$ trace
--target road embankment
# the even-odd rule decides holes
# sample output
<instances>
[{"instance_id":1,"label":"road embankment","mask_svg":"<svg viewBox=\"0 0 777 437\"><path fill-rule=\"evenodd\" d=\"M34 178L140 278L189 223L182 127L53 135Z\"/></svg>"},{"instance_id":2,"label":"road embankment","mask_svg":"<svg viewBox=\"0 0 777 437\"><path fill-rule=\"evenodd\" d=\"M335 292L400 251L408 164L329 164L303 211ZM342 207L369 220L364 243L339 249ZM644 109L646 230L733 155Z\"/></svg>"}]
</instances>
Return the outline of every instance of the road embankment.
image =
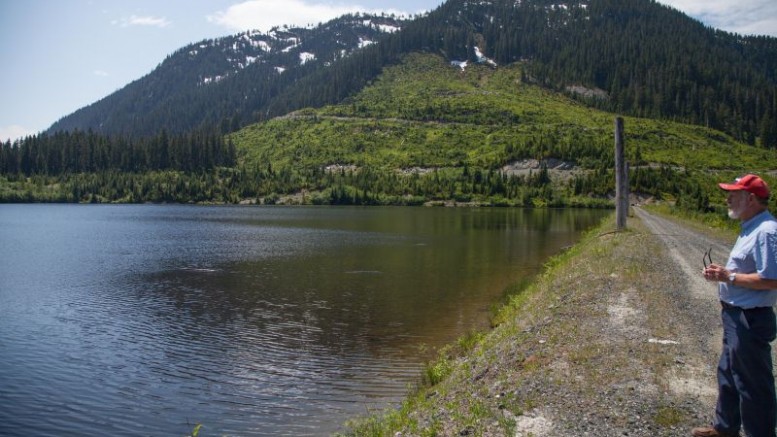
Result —
<instances>
[{"instance_id":1,"label":"road embankment","mask_svg":"<svg viewBox=\"0 0 777 437\"><path fill-rule=\"evenodd\" d=\"M440 359L429 366L426 378L436 383L413 394L400 408L349 423L348 435L427 436L564 436L568 435L611 436L687 436L691 427L711 422L716 393L715 370L720 341L719 314L716 286L701 279L702 255L712 246L713 261L724 261L731 242L710 232L700 232L637 208L630 214L627 231L613 233L614 219L608 219L571 249L550 261L545 272L523 291L513 296L496 317L497 327L486 333L468 336L441 352Z\"/></svg>"}]
</instances>

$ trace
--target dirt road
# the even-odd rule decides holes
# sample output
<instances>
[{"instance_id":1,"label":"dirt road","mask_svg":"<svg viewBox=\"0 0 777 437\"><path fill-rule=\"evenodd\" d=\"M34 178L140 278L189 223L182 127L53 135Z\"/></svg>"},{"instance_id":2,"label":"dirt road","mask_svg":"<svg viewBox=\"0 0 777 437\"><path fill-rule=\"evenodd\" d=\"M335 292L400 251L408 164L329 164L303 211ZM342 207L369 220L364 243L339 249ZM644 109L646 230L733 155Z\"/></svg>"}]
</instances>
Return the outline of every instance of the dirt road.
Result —
<instances>
[{"instance_id":1,"label":"dirt road","mask_svg":"<svg viewBox=\"0 0 777 437\"><path fill-rule=\"evenodd\" d=\"M717 284L706 281L702 275L704 253L711 249L711 257L714 262L725 263L733 242L728 242L697 232L670 220L649 213L639 208L632 209L653 236L662 242L673 262L679 270L679 274L674 281L678 296L678 300L684 304L688 310L686 317L688 329L685 333L693 343L698 343L705 351L713 352L716 357L720 343L720 327L719 314L720 306L717 294Z\"/></svg>"},{"instance_id":2,"label":"dirt road","mask_svg":"<svg viewBox=\"0 0 777 437\"><path fill-rule=\"evenodd\" d=\"M682 319L683 329L676 332L678 342L687 347L688 361L684 370L685 375L675 380L674 387L679 390L688 389L697 391L712 407L716 395L715 370L721 342L720 306L717 293L717 285L705 280L702 275L704 253L711 249L712 261L723 264L728 256L732 243L697 232L675 222L647 212L639 208L633 208L635 215L641 220L652 236L661 241L675 267L673 271L667 273L667 291L673 295Z\"/></svg>"}]
</instances>

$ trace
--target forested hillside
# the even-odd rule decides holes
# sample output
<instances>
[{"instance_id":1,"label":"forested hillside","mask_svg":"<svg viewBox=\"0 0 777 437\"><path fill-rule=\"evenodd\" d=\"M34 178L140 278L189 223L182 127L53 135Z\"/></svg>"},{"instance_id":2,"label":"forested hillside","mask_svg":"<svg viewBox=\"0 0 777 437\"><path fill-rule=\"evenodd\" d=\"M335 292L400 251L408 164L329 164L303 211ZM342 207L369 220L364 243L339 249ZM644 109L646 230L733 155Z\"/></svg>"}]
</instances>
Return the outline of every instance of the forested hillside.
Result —
<instances>
[{"instance_id":1,"label":"forested hillside","mask_svg":"<svg viewBox=\"0 0 777 437\"><path fill-rule=\"evenodd\" d=\"M223 133L239 129L243 125L263 119L279 93L314 72L325 68L363 48L378 42L386 35L398 31L406 20L398 17L355 14L343 16L313 28L277 27L266 33L251 31L226 37L198 42L182 48L170 55L152 72L109 96L59 120L47 132L52 133L61 131L88 130L109 135L152 136L163 130L175 134L196 130L209 130Z\"/></svg>"},{"instance_id":2,"label":"forested hillside","mask_svg":"<svg viewBox=\"0 0 777 437\"><path fill-rule=\"evenodd\" d=\"M343 62L305 78L297 87L287 89L276 101L285 105L278 115L293 109L334 103L358 90L384 66L398 62L402 54L415 51L438 53L451 61L479 61L476 49L502 66L518 61L526 62L528 74L524 79L556 91L567 93L594 107L636 116L676 120L722 130L749 144L777 148L777 37L744 37L708 28L677 11L650 0L575 0L563 2L547 0L469 2L465 0L449 0L437 10L406 25L401 32ZM325 82L328 92L313 86Z\"/></svg>"},{"instance_id":3,"label":"forested hillside","mask_svg":"<svg viewBox=\"0 0 777 437\"><path fill-rule=\"evenodd\" d=\"M520 206L608 205L612 189L612 122L616 114L625 115L632 191L675 201L693 210L709 210L721 202L713 181L745 171L760 171L769 179L777 166L777 38L737 36L705 27L677 11L650 0L483 1L450 0L434 11L412 20L351 14L310 29L277 28L266 34L253 32L192 44L169 56L155 71L106 98L61 120L46 133L0 147L0 201L131 202L147 201L236 203L409 204L454 202Z\"/></svg>"},{"instance_id":4,"label":"forested hillside","mask_svg":"<svg viewBox=\"0 0 777 437\"><path fill-rule=\"evenodd\" d=\"M351 203L356 197L381 203L381 195L396 198L450 199L512 205L545 205L596 204L595 199L606 199L613 186L613 113L590 109L574 100L526 82L521 63L495 69L485 64L458 68L437 55L414 54L405 58L401 64L386 69L373 84L340 104L302 111L248 127L228 137L236 144L241 168L259 172L269 165L297 176L299 188L318 193L326 203ZM696 209L709 208L710 171L722 173L713 177L730 177L743 169L764 172L777 166L775 152L743 144L718 131L681 123L639 118L626 118L629 158L633 169L632 190L641 194L680 199ZM546 166L527 173L514 171L515 162L561 160L575 167L551 177ZM417 186L430 180L439 185L434 191Z\"/></svg>"},{"instance_id":5,"label":"forested hillside","mask_svg":"<svg viewBox=\"0 0 777 437\"><path fill-rule=\"evenodd\" d=\"M461 68L438 55L412 53L395 66L386 68L374 83L341 104L303 110L243 129L224 138L202 134L171 136L164 133L146 140L117 140L89 132L35 137L15 146L9 143L3 144L0 163L8 183L0 185L0 199L5 201L182 202L361 204L409 205L455 201L482 205L549 206L606 206L613 187L612 128L615 114L593 110L576 101L523 80L524 66L520 63L498 68L478 63ZM714 206L715 180L732 178L738 171L765 171L777 167L774 151L740 143L719 131L680 123L627 117L627 147L632 168L632 191L676 201L692 209L705 210ZM564 170L549 169L548 162L564 162ZM527 162L545 163L531 170L520 167Z\"/></svg>"},{"instance_id":6,"label":"forested hillside","mask_svg":"<svg viewBox=\"0 0 777 437\"><path fill-rule=\"evenodd\" d=\"M30 137L17 147L13 147L9 141L0 148L0 174L44 175L51 176L79 173L90 173L106 171L131 172L141 172L161 170L178 170L187 172L211 170L217 167L235 166L236 158L234 144L226 143L221 135L195 132L170 137L165 130L153 137L131 140L119 137L109 137L91 132L74 131Z\"/></svg>"},{"instance_id":7,"label":"forested hillside","mask_svg":"<svg viewBox=\"0 0 777 437\"><path fill-rule=\"evenodd\" d=\"M595 107L636 116L675 120L719 129L748 144L777 148L777 38L745 37L708 28L680 12L650 0L527 0L520 2L509 0L482 1L450 0L431 13L406 22L394 17L346 16L310 29L276 29L265 35L252 32L190 45L169 56L154 72L110 96L57 122L49 132L75 129L138 135L156 135L162 128L175 133L208 126L226 132L299 109L334 104L358 92L388 66L397 64L407 53L426 52L443 55L448 61L479 61L484 55L502 66L523 60L528 72L524 79L556 91L568 93Z\"/></svg>"}]
</instances>

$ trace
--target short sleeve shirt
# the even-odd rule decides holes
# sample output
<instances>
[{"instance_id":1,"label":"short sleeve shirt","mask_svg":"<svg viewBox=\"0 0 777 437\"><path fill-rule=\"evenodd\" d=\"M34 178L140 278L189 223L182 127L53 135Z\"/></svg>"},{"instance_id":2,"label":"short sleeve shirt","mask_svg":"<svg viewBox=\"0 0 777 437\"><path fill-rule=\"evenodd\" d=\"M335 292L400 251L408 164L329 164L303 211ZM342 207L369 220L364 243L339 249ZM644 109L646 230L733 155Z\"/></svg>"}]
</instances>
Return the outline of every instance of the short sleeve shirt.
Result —
<instances>
[{"instance_id":1,"label":"short sleeve shirt","mask_svg":"<svg viewBox=\"0 0 777 437\"><path fill-rule=\"evenodd\" d=\"M777 220L767 210L742 223L741 232L732 250L726 266L729 271L739 273L757 273L763 279L777 279ZM777 290L754 290L722 282L719 288L720 299L729 304L746 309L758 307L771 307L777 303Z\"/></svg>"}]
</instances>

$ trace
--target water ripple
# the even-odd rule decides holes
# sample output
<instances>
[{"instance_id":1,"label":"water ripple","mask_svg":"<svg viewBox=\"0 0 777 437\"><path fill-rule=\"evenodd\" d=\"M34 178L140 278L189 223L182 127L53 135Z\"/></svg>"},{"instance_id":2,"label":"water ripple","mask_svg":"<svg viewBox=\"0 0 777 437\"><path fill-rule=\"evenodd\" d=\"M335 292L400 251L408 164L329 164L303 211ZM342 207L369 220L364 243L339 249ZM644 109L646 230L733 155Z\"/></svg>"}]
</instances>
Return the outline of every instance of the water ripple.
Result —
<instances>
[{"instance_id":1,"label":"water ripple","mask_svg":"<svg viewBox=\"0 0 777 437\"><path fill-rule=\"evenodd\" d=\"M548 211L312 208L213 208L174 206L3 205L0 210L0 376L0 435L114 435L188 435L196 423L203 423L206 435L323 435L337 430L345 418L399 401L419 376L423 359L438 346L483 322L484 312L507 285L528 272L514 265L540 265L545 256L569 244L589 220L568 220L569 213ZM529 221L540 231L523 231ZM555 230L571 223L572 231Z\"/></svg>"}]
</instances>

